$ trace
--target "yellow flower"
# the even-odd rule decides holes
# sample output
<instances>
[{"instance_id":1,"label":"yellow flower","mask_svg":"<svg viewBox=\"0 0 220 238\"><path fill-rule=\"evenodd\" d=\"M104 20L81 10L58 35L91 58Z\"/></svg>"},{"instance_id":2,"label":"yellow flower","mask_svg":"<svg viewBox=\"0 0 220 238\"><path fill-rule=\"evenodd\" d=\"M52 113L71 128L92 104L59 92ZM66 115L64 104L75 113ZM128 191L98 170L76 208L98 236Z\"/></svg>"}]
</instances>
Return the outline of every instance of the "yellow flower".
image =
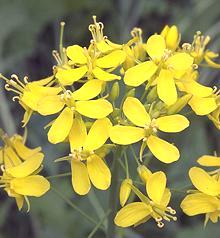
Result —
<instances>
[{"instance_id":1,"label":"yellow flower","mask_svg":"<svg viewBox=\"0 0 220 238\"><path fill-rule=\"evenodd\" d=\"M89 30L92 32L93 40L89 48L82 47L78 45L69 46L66 50L67 57L70 59L67 65L62 66L57 68L56 77L62 85L71 85L75 82L84 77L86 77L89 79L98 79L104 81L110 81L118 79L118 81L121 77L117 75L110 73L111 72L124 62L126 55L123 50L120 50L121 46L114 45L112 42L110 45L108 40L104 38L102 31L104 27L102 23L96 23L96 17L94 17L94 24L89 26Z\"/></svg>"},{"instance_id":2,"label":"yellow flower","mask_svg":"<svg viewBox=\"0 0 220 238\"><path fill-rule=\"evenodd\" d=\"M13 100L18 99L20 105L25 109L25 113L22 121L23 123L23 127L26 126L31 116L34 111L37 111L37 104L40 99L46 96L52 95L56 95L58 93L62 90L60 87L50 87L54 82L54 78L53 76L40 80L32 82L28 82L28 78L24 76L24 82L20 81L18 77L14 74L13 74L10 79L5 78L4 76L0 75L0 78L5 79L6 83L5 87L7 91L11 91L17 94L18 96L13 97Z\"/></svg>"},{"instance_id":3,"label":"yellow flower","mask_svg":"<svg viewBox=\"0 0 220 238\"><path fill-rule=\"evenodd\" d=\"M152 153L156 158L165 163L170 163L175 161L179 159L179 152L177 148L173 145L159 138L156 134L158 130L165 132L169 132L173 133L182 131L189 126L189 121L183 116L178 114L167 116L163 116L155 119L150 117L145 108L143 104L137 99L132 97L128 97L125 101L123 107L123 111L126 116L135 126L127 126L117 125L111 128L110 133L110 138L114 143L122 145L126 145L134 143L143 140L143 143L146 143Z\"/></svg>"},{"instance_id":4,"label":"yellow flower","mask_svg":"<svg viewBox=\"0 0 220 238\"><path fill-rule=\"evenodd\" d=\"M69 134L73 123L74 116L78 113L87 117L96 119L101 118L108 116L113 110L111 103L106 100L102 98L93 100L89 100L95 97L101 92L102 88L102 82L99 80L90 80L84 84L81 88L73 92L66 90L63 94L48 96L41 99L38 103L38 112L43 115L50 115L55 114L61 111L58 117L52 123L52 125L48 133L48 139L51 143L55 144L61 142L65 140Z\"/></svg>"},{"instance_id":5,"label":"yellow flower","mask_svg":"<svg viewBox=\"0 0 220 238\"><path fill-rule=\"evenodd\" d=\"M216 97L216 100L217 108L208 115L208 118L213 122L216 127L216 128L220 130L220 99L219 92L217 92L215 93Z\"/></svg>"},{"instance_id":6,"label":"yellow flower","mask_svg":"<svg viewBox=\"0 0 220 238\"><path fill-rule=\"evenodd\" d=\"M121 49L122 47L122 45L116 44L111 42L107 37L103 35L104 24L101 22L97 22L96 20L96 16L93 16L93 18L94 24L90 24L89 27L89 31L91 32L92 36L91 44L94 45L97 50L102 53L108 53L114 50Z\"/></svg>"},{"instance_id":7,"label":"yellow flower","mask_svg":"<svg viewBox=\"0 0 220 238\"><path fill-rule=\"evenodd\" d=\"M180 36L177 26L174 25L170 27L167 24L163 29L161 33L161 36L163 36L165 40L166 43L166 47L171 50L175 51L177 48L179 44L181 36Z\"/></svg>"},{"instance_id":8,"label":"yellow flower","mask_svg":"<svg viewBox=\"0 0 220 238\"><path fill-rule=\"evenodd\" d=\"M43 177L36 174L41 170L42 166L42 162L44 157L44 153L40 153L40 148L30 149L22 143L22 137L16 135L11 138L7 138L4 134L3 140L6 144L1 150L3 165L1 166L2 174L0 177L0 188L3 188L8 194L8 196L15 198L19 211L23 206L24 198L28 204L28 211L29 209L29 202L27 197L30 196L39 197L46 193L49 190L50 186L49 182Z\"/></svg>"},{"instance_id":9,"label":"yellow flower","mask_svg":"<svg viewBox=\"0 0 220 238\"><path fill-rule=\"evenodd\" d=\"M220 201L219 197L220 193L220 184L219 175L217 180L214 176L210 176L207 172L202 169L197 167L194 167L190 169L189 174L191 180L193 184L196 188L198 190L192 191L193 193L186 196L182 202L181 207L184 212L185 213L190 216L192 216L200 214L206 214L206 218L205 223L205 225L210 218L212 222L217 222L218 219L220 207Z\"/></svg>"},{"instance_id":10,"label":"yellow flower","mask_svg":"<svg viewBox=\"0 0 220 238\"><path fill-rule=\"evenodd\" d=\"M157 83L157 92L160 99L168 105L171 105L175 103L177 99L177 92L175 84L175 77L180 78L180 75L184 75L184 73L192 67L193 63L193 59L188 53L182 52L173 53L166 48L166 43L164 39L161 35L152 35L148 40L145 47L148 54L150 56L151 60L141 63L127 70L125 74L124 80L127 85L136 87L144 83L145 81L150 80L152 81L152 78L158 70L158 75L155 79Z\"/></svg>"},{"instance_id":11,"label":"yellow flower","mask_svg":"<svg viewBox=\"0 0 220 238\"><path fill-rule=\"evenodd\" d=\"M99 152L104 145L109 136L109 130L112 125L108 118L99 119L95 121L87 134L86 127L84 123L81 118L74 118L72 126L71 131L69 135L69 139L71 150L70 158L72 174L72 185L75 192L81 195L86 195L89 191L91 186L90 181L97 188L102 190L106 190L110 186L111 180L111 173L109 169L101 157Z\"/></svg>"},{"instance_id":12,"label":"yellow flower","mask_svg":"<svg viewBox=\"0 0 220 238\"><path fill-rule=\"evenodd\" d=\"M168 207L170 200L171 195L170 190L166 188L166 176L163 172L159 171L152 174L147 182L146 186L147 196L141 193L135 186L131 185L132 190L139 198L142 202L134 202L127 205L122 208L117 214L114 220L116 225L122 227L136 226L141 224L147 221L152 217L156 222L159 227L163 227L164 223L162 221L163 219L168 221L172 220L176 221L176 217L174 216L175 212L171 207Z\"/></svg>"},{"instance_id":13,"label":"yellow flower","mask_svg":"<svg viewBox=\"0 0 220 238\"><path fill-rule=\"evenodd\" d=\"M194 40L190 48L191 48L191 54L194 58L196 64L201 64L204 59L208 65L209 66L213 68L220 68L220 64L217 63L212 60L216 58L220 55L216 53L207 49L206 48L211 39L210 36L203 36L199 30L194 37Z\"/></svg>"}]
</instances>

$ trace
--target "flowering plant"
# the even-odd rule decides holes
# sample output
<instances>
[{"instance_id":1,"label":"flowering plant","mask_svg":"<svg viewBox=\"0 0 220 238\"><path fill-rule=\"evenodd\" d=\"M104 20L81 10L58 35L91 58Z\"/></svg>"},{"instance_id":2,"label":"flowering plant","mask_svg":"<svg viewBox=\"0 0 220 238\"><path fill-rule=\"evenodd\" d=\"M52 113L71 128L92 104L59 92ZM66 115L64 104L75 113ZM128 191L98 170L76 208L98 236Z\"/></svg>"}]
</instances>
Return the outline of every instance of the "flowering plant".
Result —
<instances>
[{"instance_id":1,"label":"flowering plant","mask_svg":"<svg viewBox=\"0 0 220 238\"><path fill-rule=\"evenodd\" d=\"M164 227L164 221L176 221L178 217L175 210L170 207L172 190L167 187L167 175L161 170L151 172L148 164L151 158L155 158L166 165L180 160L181 151L173 143L164 139L164 133L171 133L175 142L175 134L187 129L191 126L187 116L191 112L199 116L207 116L218 130L220 129L220 98L218 89L200 84L199 67L205 67L220 68L219 64L213 60L219 55L206 48L211 38L196 32L192 43L181 43L181 36L176 26L165 26L161 33L152 35L145 41L142 37L142 29L134 28L131 32L131 38L127 43L119 44L111 42L103 33L104 25L93 17L94 23L89 26L92 38L88 47L74 45L63 47L64 22L61 23L60 44L60 51L52 51L56 62L51 76L41 80L29 82L26 76L23 81L15 74L8 78L0 74L1 79L5 81L5 89L16 93L12 100L17 100L25 111L22 121L22 127L28 126L31 116L37 113L43 116L54 115L54 119L45 128L50 127L48 134L48 141L53 144L64 143L69 143L69 153L64 157L55 159L55 162L68 162L72 172L63 174L71 177L72 186L75 193L82 195L88 194L92 186L100 190L107 190L111 185L110 200L113 206L105 213L109 220L107 231L107 237L112 238L116 235L113 222L120 227L137 226L153 218L158 227ZM44 156L40 147L31 149L25 145L26 136L15 135L9 136L1 129L1 137L3 144L0 150L0 162L1 166L0 187L11 197L15 198L18 208L22 210L25 200L30 211L29 196L41 197L50 189L49 177L38 175L43 168L42 164ZM218 167L213 171L206 171L198 167L190 168L189 176L195 189L189 189L185 191L186 195L180 205L184 213L190 216L205 214L205 224L210 220L215 223L220 216L220 156L203 155L197 162L202 166L209 166ZM134 169L127 156L130 152L137 165ZM124 177L118 179L117 172L119 166L124 172ZM137 178L131 177L131 171L137 170ZM101 228L104 218L94 229ZM118 197L121 207L116 210ZM121 182L119 194L116 186ZM78 209L87 219L92 220ZM138 156L134 147L138 149Z\"/></svg>"}]
</instances>

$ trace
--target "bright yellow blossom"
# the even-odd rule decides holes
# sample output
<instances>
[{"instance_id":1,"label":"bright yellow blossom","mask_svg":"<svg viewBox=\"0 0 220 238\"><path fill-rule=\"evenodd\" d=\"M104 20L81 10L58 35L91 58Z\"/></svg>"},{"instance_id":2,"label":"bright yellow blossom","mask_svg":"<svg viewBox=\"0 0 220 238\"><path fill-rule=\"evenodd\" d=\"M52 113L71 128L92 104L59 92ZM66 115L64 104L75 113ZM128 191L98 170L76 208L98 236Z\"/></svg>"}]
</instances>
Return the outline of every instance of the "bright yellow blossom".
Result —
<instances>
[{"instance_id":1,"label":"bright yellow blossom","mask_svg":"<svg viewBox=\"0 0 220 238\"><path fill-rule=\"evenodd\" d=\"M135 126L129 126L117 125L111 128L110 133L110 138L114 143L124 145L132 144L141 140L147 145L154 156L161 161L165 163L170 163L175 161L179 159L179 152L177 148L173 145L161 139L157 135L157 130L165 132L169 132L173 133L182 131L189 126L189 121L183 116L178 114L167 116L163 116L155 119L150 117L145 108L143 104L137 99L132 97L128 97L125 101L123 107L123 111L126 116Z\"/></svg>"},{"instance_id":2,"label":"bright yellow blossom","mask_svg":"<svg viewBox=\"0 0 220 238\"><path fill-rule=\"evenodd\" d=\"M78 113L87 117L96 119L97 118L103 118L109 115L113 111L112 106L107 100L102 98L93 100L89 100L95 97L101 92L102 88L102 82L98 80L91 80L86 83L79 89L73 92L67 90L62 94L54 95L45 97L38 102L38 112L43 115L51 115L56 113L61 112L57 118L52 123L52 125L48 133L48 138L51 143L55 144L63 141L66 139L70 132L75 114Z\"/></svg>"},{"instance_id":3,"label":"bright yellow blossom","mask_svg":"<svg viewBox=\"0 0 220 238\"><path fill-rule=\"evenodd\" d=\"M166 186L166 176L163 172L159 171L152 174L146 184L146 188L147 196L141 193L135 186L131 185L132 190L139 198L142 202L134 202L127 205L122 208L117 214L114 221L117 226L123 227L136 226L141 224L147 221L152 217L156 222L159 227L163 227L164 223L162 221L163 219L167 221L175 220L178 219L174 216L175 212L172 208L168 206L171 196L170 190Z\"/></svg>"},{"instance_id":4,"label":"bright yellow blossom","mask_svg":"<svg viewBox=\"0 0 220 238\"><path fill-rule=\"evenodd\" d=\"M182 209L187 215L192 216L200 214L206 214L205 224L207 223L209 219L213 222L217 222L218 218L220 215L219 210L220 212L220 180L210 175L205 171L203 169L196 167L194 167L190 169L189 174L191 180L194 186L195 186L197 190L193 190L191 194L187 195L184 199L181 204Z\"/></svg>"},{"instance_id":5,"label":"bright yellow blossom","mask_svg":"<svg viewBox=\"0 0 220 238\"><path fill-rule=\"evenodd\" d=\"M90 180L97 189L106 190L110 186L111 180L111 173L109 169L101 157L99 151L104 145L109 136L109 130L112 125L108 118L99 119L95 121L87 134L86 126L85 125L81 118L75 118L73 121L71 131L69 135L69 139L71 150L70 158L72 174L72 184L73 188L78 194L83 195L87 194L91 188Z\"/></svg>"},{"instance_id":6,"label":"bright yellow blossom","mask_svg":"<svg viewBox=\"0 0 220 238\"><path fill-rule=\"evenodd\" d=\"M125 83L130 86L138 86L142 84L146 81L152 79L153 75L158 71L158 75L155 79L157 83L157 92L160 99L168 105L171 105L175 103L177 99L177 92L175 84L175 77L179 77L192 67L193 63L193 58L188 54L184 52L178 52L173 54L171 51L166 48L166 43L164 38L160 35L152 35L148 40L145 47L147 52L151 59L151 60L141 63L133 67L126 71L124 79Z\"/></svg>"},{"instance_id":7,"label":"bright yellow blossom","mask_svg":"<svg viewBox=\"0 0 220 238\"><path fill-rule=\"evenodd\" d=\"M13 100L18 99L20 105L25 109L25 113L22 121L23 125L23 127L26 126L31 116L34 111L37 111L37 104L40 99L46 96L52 95L56 95L58 93L62 90L61 88L56 86L54 87L50 87L54 82L54 77L52 76L49 77L44 79L32 82L28 82L28 78L26 77L24 78L24 82L20 81L17 75L13 74L10 80L1 75L0 74L0 78L5 79L6 83L5 87L7 91L11 91L17 94L18 96L13 97Z\"/></svg>"},{"instance_id":8,"label":"bright yellow blossom","mask_svg":"<svg viewBox=\"0 0 220 238\"><path fill-rule=\"evenodd\" d=\"M30 149L23 144L21 136L16 135L9 139L6 135L3 135L2 138L5 143L4 147L1 149L1 153L3 165L1 166L2 174L0 177L0 188L2 188L7 192L8 196L15 198L19 211L23 206L24 198L28 204L28 211L29 207L28 196L40 197L47 192L50 188L50 183L42 176L38 175L38 174L42 167L42 163L44 156L44 154L40 152L40 148Z\"/></svg>"}]
</instances>

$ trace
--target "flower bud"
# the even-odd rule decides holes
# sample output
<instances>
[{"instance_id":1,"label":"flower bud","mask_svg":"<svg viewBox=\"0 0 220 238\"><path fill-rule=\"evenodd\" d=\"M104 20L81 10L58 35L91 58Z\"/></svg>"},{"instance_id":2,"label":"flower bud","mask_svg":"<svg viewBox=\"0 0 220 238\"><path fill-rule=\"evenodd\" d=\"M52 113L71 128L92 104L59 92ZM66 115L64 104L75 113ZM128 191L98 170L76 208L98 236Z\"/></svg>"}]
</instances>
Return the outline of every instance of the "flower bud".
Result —
<instances>
[{"instance_id":1,"label":"flower bud","mask_svg":"<svg viewBox=\"0 0 220 238\"><path fill-rule=\"evenodd\" d=\"M124 179L121 184L120 191L120 202L121 206L124 206L128 199L130 195L131 191L131 186L129 186L133 184L131 179Z\"/></svg>"},{"instance_id":2,"label":"flower bud","mask_svg":"<svg viewBox=\"0 0 220 238\"><path fill-rule=\"evenodd\" d=\"M147 101L147 103L151 103L156 100L158 96L157 95L157 87L155 86L153 87L152 88L148 94L146 99Z\"/></svg>"},{"instance_id":3,"label":"flower bud","mask_svg":"<svg viewBox=\"0 0 220 238\"><path fill-rule=\"evenodd\" d=\"M127 97L134 97L135 95L135 88L132 89L127 92L126 98Z\"/></svg>"},{"instance_id":4,"label":"flower bud","mask_svg":"<svg viewBox=\"0 0 220 238\"><path fill-rule=\"evenodd\" d=\"M170 26L169 32L168 30L166 37L166 42L167 48L172 49L170 50L174 50L178 47L179 41L180 35L179 37L178 29L174 24L171 28Z\"/></svg>"},{"instance_id":5,"label":"flower bud","mask_svg":"<svg viewBox=\"0 0 220 238\"><path fill-rule=\"evenodd\" d=\"M139 167L138 165L137 171L142 181L143 181L146 185L147 181L152 174L152 172L144 165L140 165Z\"/></svg>"},{"instance_id":6,"label":"flower bud","mask_svg":"<svg viewBox=\"0 0 220 238\"><path fill-rule=\"evenodd\" d=\"M109 99L110 101L114 101L118 98L120 91L119 83L117 82L115 82L112 87L111 91L109 95Z\"/></svg>"},{"instance_id":7,"label":"flower bud","mask_svg":"<svg viewBox=\"0 0 220 238\"><path fill-rule=\"evenodd\" d=\"M169 115L177 113L181 111L187 104L192 96L190 94L186 94L188 95L185 95L181 97L177 100L175 104L172 105L167 108L167 114Z\"/></svg>"}]
</instances>

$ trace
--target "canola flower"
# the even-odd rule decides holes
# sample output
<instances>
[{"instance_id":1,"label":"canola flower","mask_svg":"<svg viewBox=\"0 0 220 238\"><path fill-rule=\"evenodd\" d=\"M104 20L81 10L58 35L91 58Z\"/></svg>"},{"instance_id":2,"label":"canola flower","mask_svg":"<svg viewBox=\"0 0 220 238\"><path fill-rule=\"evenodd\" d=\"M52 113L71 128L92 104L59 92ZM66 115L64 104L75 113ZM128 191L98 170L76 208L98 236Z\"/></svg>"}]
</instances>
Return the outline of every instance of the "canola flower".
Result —
<instances>
[{"instance_id":1,"label":"canola flower","mask_svg":"<svg viewBox=\"0 0 220 238\"><path fill-rule=\"evenodd\" d=\"M0 160L1 164L0 188L5 190L9 197L15 198L18 209L21 210L26 200L29 212L30 208L30 204L28 198L30 196L36 197L40 197L46 193L50 188L50 184L48 180L42 176L38 174L42 168L42 164L44 155L41 151L40 147L33 149L29 148L23 144L23 139L20 135L16 135L10 138L6 134L2 134L1 137L4 143L4 147L2 147L0 152L1 156Z\"/></svg>"},{"instance_id":2,"label":"canola flower","mask_svg":"<svg viewBox=\"0 0 220 238\"><path fill-rule=\"evenodd\" d=\"M148 166L144 166L154 157L166 165L178 161L181 157L182 148L174 146L176 134L190 128L190 123L186 116L190 114L200 120L202 116L207 116L217 129L220 129L220 95L219 90L216 86L212 87L202 84L200 80L200 67L220 68L216 59L218 54L206 48L211 39L209 36L203 36L201 32L196 32L192 42L181 43L181 34L177 26L165 26L160 33L156 33L145 39L142 29L136 27L131 30L131 37L127 42L113 43L104 33L104 23L98 22L93 15L93 23L88 26L92 38L89 45L83 46L73 43L65 47L63 41L64 23L61 24L59 51L53 50L53 55L56 61L53 67L53 75L45 79L29 82L26 75L23 81L13 74L10 79L0 73L0 77L5 83L5 89L16 94L15 98L25 111L22 121L23 127L30 126L29 120L32 114L39 114L44 117L53 115L54 119L45 128L50 127L48 134L48 141L53 144L62 143L70 146L66 156L56 159L54 157L55 162L64 161L69 162L71 172L50 176L55 177L71 175L71 179L73 191L79 195L86 195L90 192L92 185L96 188L104 191L110 188L110 212L116 225L122 227L139 226L152 218L161 229L166 221L177 221L176 211L170 206L172 189L167 188L167 175L159 169L153 174ZM42 170L43 155L40 147L31 149L25 145L25 138L18 135L8 136L4 133L0 133L3 142L0 148L0 163L1 167L0 186L9 196L15 198L18 208L22 209L25 201L30 209L28 196L41 197L50 189L50 182L38 173ZM205 155L197 160L201 166L218 168L208 172L198 167L192 167L188 173L195 189L182 192L187 194L181 204L182 211L190 216L201 214L206 214L205 224L210 220L215 223L220 216L220 157ZM126 176L120 178L114 178L119 165ZM118 181L121 181L120 192L116 194ZM137 182L133 176L134 170L140 178ZM146 192L141 191L138 185L144 185ZM122 208L113 213L119 202ZM115 228L112 224L108 229L115 233ZM163 140L165 133L169 133L169 139ZM131 161L136 159L137 167ZM136 201L132 200L132 192ZM135 155L137 147L139 154Z\"/></svg>"}]
</instances>

